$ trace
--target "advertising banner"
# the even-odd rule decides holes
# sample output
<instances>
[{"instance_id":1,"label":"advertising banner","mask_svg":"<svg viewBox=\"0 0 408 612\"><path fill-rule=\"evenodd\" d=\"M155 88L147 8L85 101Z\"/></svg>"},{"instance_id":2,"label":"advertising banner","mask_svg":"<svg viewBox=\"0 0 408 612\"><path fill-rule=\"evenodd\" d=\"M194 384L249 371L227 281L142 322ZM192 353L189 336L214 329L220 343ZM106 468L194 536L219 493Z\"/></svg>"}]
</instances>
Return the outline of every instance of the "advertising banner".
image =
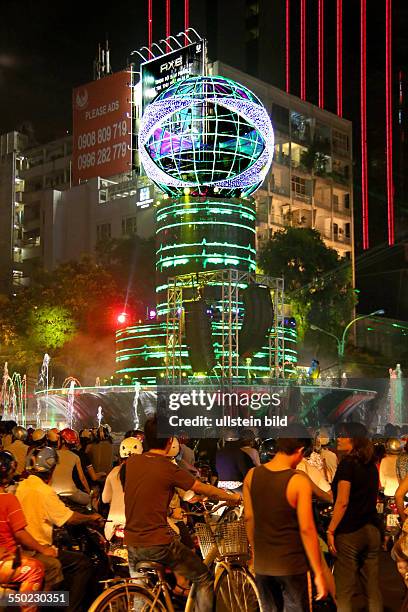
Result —
<instances>
[{"instance_id":1,"label":"advertising banner","mask_svg":"<svg viewBox=\"0 0 408 612\"><path fill-rule=\"evenodd\" d=\"M131 74L127 71L122 71L73 89L73 161L72 174L74 186L82 181L99 176L107 177L126 172L131 169L131 101L132 91L130 86Z\"/></svg>"},{"instance_id":2,"label":"advertising banner","mask_svg":"<svg viewBox=\"0 0 408 612\"><path fill-rule=\"evenodd\" d=\"M184 79L190 76L203 75L205 68L205 40L200 41L178 49L165 55L141 64L142 94L142 111L156 96L160 92L177 81Z\"/></svg>"}]
</instances>

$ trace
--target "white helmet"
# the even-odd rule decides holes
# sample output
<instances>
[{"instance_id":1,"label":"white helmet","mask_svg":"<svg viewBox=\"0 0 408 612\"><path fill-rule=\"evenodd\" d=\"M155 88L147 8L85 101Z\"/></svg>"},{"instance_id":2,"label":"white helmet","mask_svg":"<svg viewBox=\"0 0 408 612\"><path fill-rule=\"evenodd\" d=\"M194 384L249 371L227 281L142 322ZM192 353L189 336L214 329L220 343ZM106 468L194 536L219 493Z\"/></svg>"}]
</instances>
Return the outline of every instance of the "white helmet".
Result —
<instances>
[{"instance_id":1,"label":"white helmet","mask_svg":"<svg viewBox=\"0 0 408 612\"><path fill-rule=\"evenodd\" d=\"M133 454L139 454L139 455L143 453L143 447L142 442L138 439L134 437L130 437L123 440L120 445L120 456L123 460Z\"/></svg>"},{"instance_id":2,"label":"white helmet","mask_svg":"<svg viewBox=\"0 0 408 612\"><path fill-rule=\"evenodd\" d=\"M178 456L180 452L180 444L178 438L174 437L173 436L171 445L167 453L167 456L173 458Z\"/></svg>"}]
</instances>

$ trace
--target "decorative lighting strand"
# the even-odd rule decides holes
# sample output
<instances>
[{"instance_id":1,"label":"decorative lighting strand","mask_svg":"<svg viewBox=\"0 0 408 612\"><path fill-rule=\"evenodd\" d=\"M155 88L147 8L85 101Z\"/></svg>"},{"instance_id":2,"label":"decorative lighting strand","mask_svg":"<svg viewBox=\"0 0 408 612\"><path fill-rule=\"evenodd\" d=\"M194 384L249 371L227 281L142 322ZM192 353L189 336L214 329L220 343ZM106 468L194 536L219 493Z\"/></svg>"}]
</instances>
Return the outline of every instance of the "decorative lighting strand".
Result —
<instances>
[{"instance_id":1,"label":"decorative lighting strand","mask_svg":"<svg viewBox=\"0 0 408 612\"><path fill-rule=\"evenodd\" d=\"M286 0L285 24L286 38L286 53L285 57L286 79L286 92L290 94L290 0Z\"/></svg>"},{"instance_id":2,"label":"decorative lighting strand","mask_svg":"<svg viewBox=\"0 0 408 612\"><path fill-rule=\"evenodd\" d=\"M167 42L169 38L171 33L171 9L170 0L166 0L166 36ZM169 52L171 51L171 47L168 41L167 44L167 51Z\"/></svg>"},{"instance_id":3,"label":"decorative lighting strand","mask_svg":"<svg viewBox=\"0 0 408 612\"><path fill-rule=\"evenodd\" d=\"M301 44L300 53L300 96L302 100L306 100L306 0L301 0L300 19L300 39Z\"/></svg>"},{"instance_id":4,"label":"decorative lighting strand","mask_svg":"<svg viewBox=\"0 0 408 612\"><path fill-rule=\"evenodd\" d=\"M184 28L186 32L189 28L189 0L184 0ZM188 41L187 36L185 36L185 46L189 45Z\"/></svg>"},{"instance_id":5,"label":"decorative lighting strand","mask_svg":"<svg viewBox=\"0 0 408 612\"><path fill-rule=\"evenodd\" d=\"M318 103L320 108L324 108L324 0L318 0Z\"/></svg>"},{"instance_id":6,"label":"decorative lighting strand","mask_svg":"<svg viewBox=\"0 0 408 612\"><path fill-rule=\"evenodd\" d=\"M367 68L366 63L366 0L360 0L360 41L361 45L360 56L360 100L361 122L361 174L362 186L361 190L362 198L362 212L363 234L363 250L369 249L368 189L367 164L367 110L366 87Z\"/></svg>"},{"instance_id":7,"label":"decorative lighting strand","mask_svg":"<svg viewBox=\"0 0 408 612\"><path fill-rule=\"evenodd\" d=\"M393 245L395 241L394 228L394 196L393 173L393 163L392 148L393 144L392 105L392 0L386 0L386 150L387 172L387 197L388 219L388 245Z\"/></svg>"},{"instance_id":8,"label":"decorative lighting strand","mask_svg":"<svg viewBox=\"0 0 408 612\"><path fill-rule=\"evenodd\" d=\"M341 117L343 116L343 90L342 79L343 57L343 0L337 0L336 15L336 69L337 91L337 115Z\"/></svg>"},{"instance_id":9,"label":"decorative lighting strand","mask_svg":"<svg viewBox=\"0 0 408 612\"><path fill-rule=\"evenodd\" d=\"M148 48L149 50L150 58L153 57L152 48L152 0L148 0Z\"/></svg>"}]
</instances>

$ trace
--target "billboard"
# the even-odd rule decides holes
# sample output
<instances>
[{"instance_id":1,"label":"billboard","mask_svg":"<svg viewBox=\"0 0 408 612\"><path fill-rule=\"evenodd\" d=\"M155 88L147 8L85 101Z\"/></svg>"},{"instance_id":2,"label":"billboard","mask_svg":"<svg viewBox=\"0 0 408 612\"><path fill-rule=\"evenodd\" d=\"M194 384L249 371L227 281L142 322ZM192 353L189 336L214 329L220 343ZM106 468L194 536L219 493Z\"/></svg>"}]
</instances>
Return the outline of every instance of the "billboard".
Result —
<instances>
[{"instance_id":1,"label":"billboard","mask_svg":"<svg viewBox=\"0 0 408 612\"><path fill-rule=\"evenodd\" d=\"M107 177L126 172L131 169L131 103L132 91L130 86L131 74L127 71L122 71L73 89L73 159L72 176L74 186L82 181L99 176Z\"/></svg>"},{"instance_id":2,"label":"billboard","mask_svg":"<svg viewBox=\"0 0 408 612\"><path fill-rule=\"evenodd\" d=\"M205 70L205 40L200 41L178 49L160 57L141 64L142 96L142 111L156 96L160 92L177 81L186 78L190 76L203 75Z\"/></svg>"}]
</instances>

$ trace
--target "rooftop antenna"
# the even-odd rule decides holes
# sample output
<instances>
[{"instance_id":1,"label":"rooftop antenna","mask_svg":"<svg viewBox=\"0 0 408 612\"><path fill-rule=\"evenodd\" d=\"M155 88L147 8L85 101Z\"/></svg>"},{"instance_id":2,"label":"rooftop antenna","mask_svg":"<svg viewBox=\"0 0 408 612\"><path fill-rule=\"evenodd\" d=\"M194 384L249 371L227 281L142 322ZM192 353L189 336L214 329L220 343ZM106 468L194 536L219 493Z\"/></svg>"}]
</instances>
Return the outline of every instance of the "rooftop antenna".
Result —
<instances>
[{"instance_id":1,"label":"rooftop antenna","mask_svg":"<svg viewBox=\"0 0 408 612\"><path fill-rule=\"evenodd\" d=\"M98 80L112 73L110 62L110 55L109 42L107 37L103 48L99 42L98 47L97 56L94 61L94 80Z\"/></svg>"}]
</instances>

